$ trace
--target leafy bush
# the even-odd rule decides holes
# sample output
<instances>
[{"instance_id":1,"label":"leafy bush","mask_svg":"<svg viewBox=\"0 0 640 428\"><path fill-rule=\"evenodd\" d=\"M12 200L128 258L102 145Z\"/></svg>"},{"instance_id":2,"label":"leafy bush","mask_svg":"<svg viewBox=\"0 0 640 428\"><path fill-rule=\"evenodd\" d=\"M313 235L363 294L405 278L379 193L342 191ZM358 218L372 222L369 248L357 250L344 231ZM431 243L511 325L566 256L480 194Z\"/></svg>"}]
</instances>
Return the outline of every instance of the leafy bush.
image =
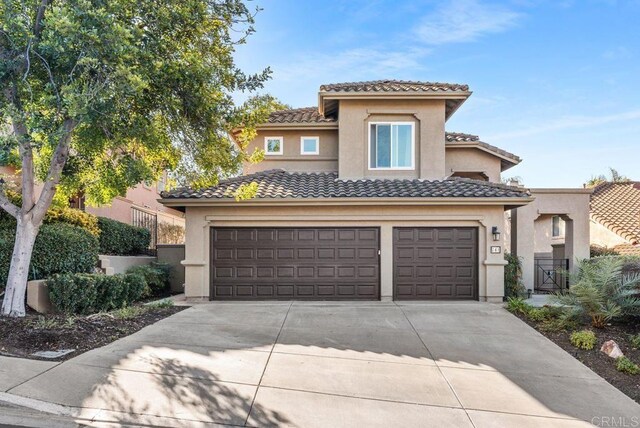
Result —
<instances>
[{"instance_id":1,"label":"leafy bush","mask_svg":"<svg viewBox=\"0 0 640 428\"><path fill-rule=\"evenodd\" d=\"M508 262L504 269L505 298L522 296L526 293L526 289L522 283L522 267L520 258L510 253L505 253L505 260Z\"/></svg>"},{"instance_id":2,"label":"leafy bush","mask_svg":"<svg viewBox=\"0 0 640 428\"><path fill-rule=\"evenodd\" d=\"M588 350L592 350L595 346L597 342L597 338L594 332L590 330L583 330L581 331L573 332L570 337L570 341L572 345L580 349Z\"/></svg>"},{"instance_id":3,"label":"leafy bush","mask_svg":"<svg viewBox=\"0 0 640 428\"><path fill-rule=\"evenodd\" d=\"M100 234L100 230L98 226L98 217L80 210L66 207L51 207L48 211L44 219L44 224L59 223L65 223L80 227L86 230L94 236L98 237Z\"/></svg>"},{"instance_id":4,"label":"leafy bush","mask_svg":"<svg viewBox=\"0 0 640 428\"><path fill-rule=\"evenodd\" d=\"M45 224L64 223L80 227L86 230L92 235L97 237L100 233L98 226L98 218L94 215L85 212L81 210L62 206L51 206L45 215L43 222ZM0 223L9 227L16 228L16 220L4 210L0 210ZM14 191L7 191L7 195L11 201L18 206L22 204L22 198L20 194Z\"/></svg>"},{"instance_id":5,"label":"leafy bush","mask_svg":"<svg viewBox=\"0 0 640 428\"><path fill-rule=\"evenodd\" d=\"M100 253L112 255L134 255L143 254L149 247L151 237L150 233L147 229L130 225L114 220L102 217L98 217L98 224L100 231Z\"/></svg>"},{"instance_id":6,"label":"leafy bush","mask_svg":"<svg viewBox=\"0 0 640 428\"><path fill-rule=\"evenodd\" d=\"M636 375L640 373L640 366L639 366L628 358L623 356L616 359L616 368L618 371L632 375Z\"/></svg>"},{"instance_id":7,"label":"leafy bush","mask_svg":"<svg viewBox=\"0 0 640 428\"><path fill-rule=\"evenodd\" d=\"M521 298L517 297L509 297L507 300L506 309L513 313L518 313L526 316L534 308L526 302Z\"/></svg>"},{"instance_id":8,"label":"leafy bush","mask_svg":"<svg viewBox=\"0 0 640 428\"><path fill-rule=\"evenodd\" d=\"M51 300L56 309L64 313L85 314L96 312L108 311L125 307L140 299L145 287L143 278L138 275L117 275L109 276L101 274L59 274L47 280Z\"/></svg>"},{"instance_id":9,"label":"leafy bush","mask_svg":"<svg viewBox=\"0 0 640 428\"><path fill-rule=\"evenodd\" d=\"M127 274L137 274L143 277L146 285L145 294L144 292L145 297L151 296L162 295L168 290L169 286L170 265L165 263L152 263L148 265L133 266L127 270Z\"/></svg>"},{"instance_id":10,"label":"leafy bush","mask_svg":"<svg viewBox=\"0 0 640 428\"><path fill-rule=\"evenodd\" d=\"M540 330L548 332L556 332L560 331L573 330L577 328L578 324L575 320L563 315L562 316L555 318L548 319L542 322L537 326Z\"/></svg>"},{"instance_id":11,"label":"leafy bush","mask_svg":"<svg viewBox=\"0 0 640 428\"><path fill-rule=\"evenodd\" d=\"M640 282L640 272L634 272L624 273L625 259L618 257L602 257L594 259L579 261L576 274L571 276L573 284L566 294L559 294L551 297L557 302L568 307L574 317L590 317L592 325L597 328L601 328L612 319L627 315L640 316L640 293L638 289Z\"/></svg>"},{"instance_id":12,"label":"leafy bush","mask_svg":"<svg viewBox=\"0 0 640 428\"><path fill-rule=\"evenodd\" d=\"M65 313L84 314L93 313L98 294L95 285L95 275L89 274L59 274L47 280L47 286L49 290L51 302L58 310Z\"/></svg>"},{"instance_id":13,"label":"leafy bush","mask_svg":"<svg viewBox=\"0 0 640 428\"><path fill-rule=\"evenodd\" d=\"M630 335L628 339L629 339L629 342L632 348L636 349L640 349L640 334L636 334L634 335Z\"/></svg>"},{"instance_id":14,"label":"leafy bush","mask_svg":"<svg viewBox=\"0 0 640 428\"><path fill-rule=\"evenodd\" d=\"M98 256L98 239L82 228L62 223L44 224L40 230L35 242L30 266L29 279L42 279L57 273L68 273L91 272L97 264ZM15 229L10 226L0 228L0 289L4 288L8 276L15 238Z\"/></svg>"},{"instance_id":15,"label":"leafy bush","mask_svg":"<svg viewBox=\"0 0 640 428\"><path fill-rule=\"evenodd\" d=\"M562 309L556 307L544 306L543 307L530 309L527 315L527 318L535 322L542 322L550 320L558 317L562 315Z\"/></svg>"}]
</instances>

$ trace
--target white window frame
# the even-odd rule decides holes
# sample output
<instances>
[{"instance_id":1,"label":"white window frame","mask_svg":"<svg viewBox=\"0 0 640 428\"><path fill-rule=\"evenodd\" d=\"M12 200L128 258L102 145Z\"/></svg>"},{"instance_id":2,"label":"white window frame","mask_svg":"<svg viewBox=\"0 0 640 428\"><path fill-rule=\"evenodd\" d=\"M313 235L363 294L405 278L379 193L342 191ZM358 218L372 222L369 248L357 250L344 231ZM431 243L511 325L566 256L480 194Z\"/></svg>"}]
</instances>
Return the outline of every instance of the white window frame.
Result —
<instances>
[{"instance_id":1,"label":"white window frame","mask_svg":"<svg viewBox=\"0 0 640 428\"><path fill-rule=\"evenodd\" d=\"M367 151L367 160L368 170L392 171L395 170L415 170L415 122L397 121L383 121L377 122L368 122L367 125L368 130ZM372 125L411 125L411 166L407 167L372 167L371 162L371 131ZM393 164L393 150L390 150L390 164ZM377 165L377 156L375 164Z\"/></svg>"},{"instance_id":2,"label":"white window frame","mask_svg":"<svg viewBox=\"0 0 640 428\"><path fill-rule=\"evenodd\" d=\"M268 156L272 156L283 155L284 145L284 138L281 136L275 137L273 136L267 137L268 136L264 137L264 147L265 155ZM279 140L280 144L280 151L278 152L270 152L268 149L268 141L270 140Z\"/></svg>"},{"instance_id":3,"label":"white window frame","mask_svg":"<svg viewBox=\"0 0 640 428\"><path fill-rule=\"evenodd\" d=\"M303 155L319 155L319 136L301 136L300 139L300 154ZM316 150L313 152L305 152L304 149L304 141L307 140L311 140L311 139L315 140L316 146Z\"/></svg>"}]
</instances>

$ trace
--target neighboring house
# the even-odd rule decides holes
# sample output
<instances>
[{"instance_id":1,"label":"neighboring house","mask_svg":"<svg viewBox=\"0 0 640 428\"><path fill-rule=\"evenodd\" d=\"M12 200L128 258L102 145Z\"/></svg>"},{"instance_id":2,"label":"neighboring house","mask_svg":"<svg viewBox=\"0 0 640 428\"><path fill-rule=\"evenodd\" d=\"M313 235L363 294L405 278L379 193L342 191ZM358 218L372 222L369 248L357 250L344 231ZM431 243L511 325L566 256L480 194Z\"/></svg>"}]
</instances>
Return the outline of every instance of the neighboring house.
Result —
<instances>
[{"instance_id":1,"label":"neighboring house","mask_svg":"<svg viewBox=\"0 0 640 428\"><path fill-rule=\"evenodd\" d=\"M245 165L244 175L220 182L217 187L197 190L182 188L163 193L162 204L186 212L185 292L188 299L241 300L282 299L310 299L415 300L444 299L502 301L504 292L504 213L535 201L528 189L500 184L500 173L521 162L517 156L485 143L474 135L445 132L445 123L471 94L467 85L389 80L325 85L320 87L318 106L274 112L247 149L264 149L266 158L261 163ZM256 197L238 202L233 194L241 185L258 184ZM517 233L510 233L510 239L534 226L535 216L521 215ZM579 194L577 200L584 201L583 220L588 237L588 195ZM513 248L528 257L528 249L517 241ZM524 262L533 270L533 251ZM523 240L533 241L533 230ZM562 206L558 213L563 215L568 211Z\"/></svg>"},{"instance_id":2,"label":"neighboring house","mask_svg":"<svg viewBox=\"0 0 640 428\"><path fill-rule=\"evenodd\" d=\"M160 229L165 225L178 226L184 228L185 222L183 213L179 211L165 206L158 202L161 192L165 190L166 174L156 183L141 183L134 187L129 189L124 197L116 197L109 204L98 207L85 206L84 197L74 198L68 202L70 207L79 209L95 215L109 218L126 223L149 228L155 231L156 223ZM0 166L0 175L20 186L15 168L7 166ZM152 239L156 238L152 232ZM163 241L162 236L159 242Z\"/></svg>"},{"instance_id":3,"label":"neighboring house","mask_svg":"<svg viewBox=\"0 0 640 428\"><path fill-rule=\"evenodd\" d=\"M611 183L607 182L594 187L590 205L590 222L591 244L606 248L610 248L623 255L640 255L640 182Z\"/></svg>"}]
</instances>

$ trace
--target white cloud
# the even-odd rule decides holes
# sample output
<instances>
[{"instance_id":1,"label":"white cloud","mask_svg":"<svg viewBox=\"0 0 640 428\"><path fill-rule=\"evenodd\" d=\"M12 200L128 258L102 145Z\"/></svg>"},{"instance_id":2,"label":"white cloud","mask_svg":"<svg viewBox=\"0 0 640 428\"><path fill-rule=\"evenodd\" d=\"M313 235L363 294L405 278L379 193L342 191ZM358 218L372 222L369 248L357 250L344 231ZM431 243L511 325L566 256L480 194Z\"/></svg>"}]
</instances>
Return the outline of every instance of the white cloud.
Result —
<instances>
[{"instance_id":1,"label":"white cloud","mask_svg":"<svg viewBox=\"0 0 640 428\"><path fill-rule=\"evenodd\" d=\"M547 124L509 132L496 134L487 136L487 141L495 141L512 139L532 136L549 132L575 128L586 128L598 126L616 122L629 121L640 119L640 110L631 110L631 111L616 113L616 114L596 116L566 116Z\"/></svg>"},{"instance_id":2,"label":"white cloud","mask_svg":"<svg viewBox=\"0 0 640 428\"><path fill-rule=\"evenodd\" d=\"M422 43L429 45L438 45L473 41L486 34L502 32L515 26L521 15L502 6L484 4L476 0L455 0L445 4L423 18L423 22L415 28L415 33Z\"/></svg>"}]
</instances>

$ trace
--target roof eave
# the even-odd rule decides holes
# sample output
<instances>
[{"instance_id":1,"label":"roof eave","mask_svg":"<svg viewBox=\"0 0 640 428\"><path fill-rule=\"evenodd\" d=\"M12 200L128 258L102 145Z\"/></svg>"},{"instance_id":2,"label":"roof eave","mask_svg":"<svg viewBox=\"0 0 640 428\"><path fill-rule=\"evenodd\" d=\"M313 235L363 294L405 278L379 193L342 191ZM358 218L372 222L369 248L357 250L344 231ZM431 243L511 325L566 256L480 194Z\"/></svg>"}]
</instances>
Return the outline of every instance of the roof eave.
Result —
<instances>
[{"instance_id":1,"label":"roof eave","mask_svg":"<svg viewBox=\"0 0 640 428\"><path fill-rule=\"evenodd\" d=\"M525 197L426 197L420 198L392 197L340 198L257 198L239 201L234 199L220 198L171 198L161 199L157 201L168 207L211 206L294 206L304 205L313 206L319 205L326 206L356 205L361 206L371 206L383 204L388 205L402 205L435 206L452 205L457 206L480 205L505 206L516 207L525 205L533 201L534 197L529 196Z\"/></svg>"}]
</instances>

